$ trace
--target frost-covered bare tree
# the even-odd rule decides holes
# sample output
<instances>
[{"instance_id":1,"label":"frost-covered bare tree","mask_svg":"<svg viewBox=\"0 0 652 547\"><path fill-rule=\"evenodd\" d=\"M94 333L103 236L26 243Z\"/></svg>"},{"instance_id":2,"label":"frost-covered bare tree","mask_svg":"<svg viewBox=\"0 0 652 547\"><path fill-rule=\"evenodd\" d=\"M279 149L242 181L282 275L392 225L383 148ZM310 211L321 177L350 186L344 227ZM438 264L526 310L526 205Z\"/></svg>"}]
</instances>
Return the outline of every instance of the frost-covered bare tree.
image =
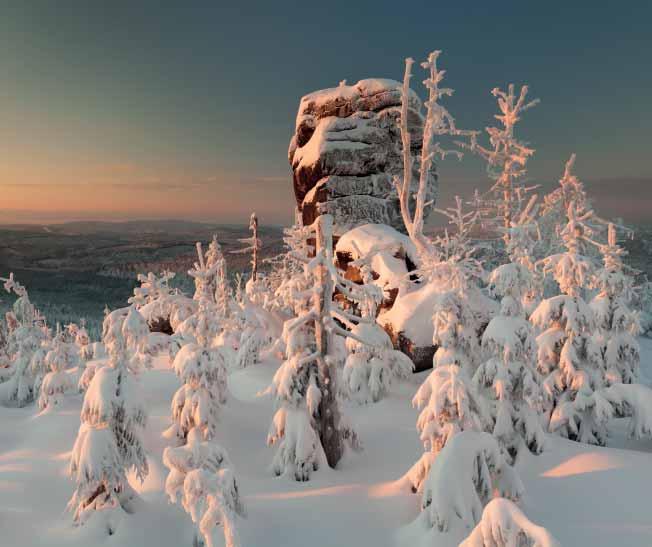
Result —
<instances>
[{"instance_id":1,"label":"frost-covered bare tree","mask_svg":"<svg viewBox=\"0 0 652 547\"><path fill-rule=\"evenodd\" d=\"M472 136L473 132L458 129L452 115L439 103L440 99L453 94L453 89L439 87L446 71L438 69L437 61L442 51L433 51L421 66L428 71L428 77L423 81L428 91L428 98L425 103L426 111L424 122L419 172L419 178L416 189L416 195L412 196L414 184L411 153L410 148L411 136L408 125L410 86L414 61L411 57L406 59L402 90L400 125L403 160L403 179L395 178L393 182L399 199L401 215L408 234L415 244L420 255L426 257L432 254L430 239L423 233L425 208L434 204L426 201L430 193L437 196L437 188L428 189L429 175L436 157L444 158L448 155L462 156L459 150L445 150L436 139L448 136Z\"/></svg>"},{"instance_id":2,"label":"frost-covered bare tree","mask_svg":"<svg viewBox=\"0 0 652 547\"><path fill-rule=\"evenodd\" d=\"M529 158L534 154L534 150L515 137L514 130L523 113L539 103L538 99L527 101L528 86L522 86L517 97L514 84L508 84L507 92L495 87L491 93L497 100L500 113L495 115L500 125L486 128L489 139L489 146L485 147L477 143L477 134L473 133L470 144L462 144L462 148L467 148L481 156L487 163L487 172L494 183L487 195L481 197L484 204L483 216L487 225L494 228L503 227L503 241L508 245L512 219L527 203L527 194L532 188L522 184L527 172L526 165Z\"/></svg>"},{"instance_id":3,"label":"frost-covered bare tree","mask_svg":"<svg viewBox=\"0 0 652 547\"><path fill-rule=\"evenodd\" d=\"M258 274L258 257L262 244L258 236L258 218L255 212L253 212L250 218L249 229L253 235L247 238L242 238L237 240L245 246L240 249L231 252L235 254L246 254L251 253L251 268L252 266L251 280L254 284L257 280Z\"/></svg>"}]
</instances>

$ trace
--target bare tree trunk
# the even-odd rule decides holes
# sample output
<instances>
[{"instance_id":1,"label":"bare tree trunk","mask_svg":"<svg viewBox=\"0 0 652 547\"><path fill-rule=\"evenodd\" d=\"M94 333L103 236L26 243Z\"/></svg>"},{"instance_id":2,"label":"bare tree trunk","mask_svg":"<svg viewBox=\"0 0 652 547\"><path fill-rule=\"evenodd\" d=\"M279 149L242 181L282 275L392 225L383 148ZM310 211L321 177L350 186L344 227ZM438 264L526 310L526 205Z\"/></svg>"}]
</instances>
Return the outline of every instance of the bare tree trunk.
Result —
<instances>
[{"instance_id":1,"label":"bare tree trunk","mask_svg":"<svg viewBox=\"0 0 652 547\"><path fill-rule=\"evenodd\" d=\"M340 417L338 405L336 398L336 371L330 369L335 364L329 362L328 356L330 348L330 334L325 325L325 321L330 319L330 308L332 303L333 283L326 266L321 265L319 275L319 283L322 290L314 296L318 300L315 307L319 312L319 319L315 321L315 333L317 350L321 355L318 364L320 371L322 397L320 401L318 427L320 438L329 466L333 468L337 465L343 454L343 440L339 427ZM317 257L322 252L326 261L332 260L332 228L333 220L331 215L320 215L316 223L316 251Z\"/></svg>"},{"instance_id":2,"label":"bare tree trunk","mask_svg":"<svg viewBox=\"0 0 652 547\"><path fill-rule=\"evenodd\" d=\"M250 227L252 230L253 245L252 262L252 278L254 282L257 280L258 260L258 256L257 252L258 248L258 221L257 217L255 213L253 213L251 218Z\"/></svg>"}]
</instances>

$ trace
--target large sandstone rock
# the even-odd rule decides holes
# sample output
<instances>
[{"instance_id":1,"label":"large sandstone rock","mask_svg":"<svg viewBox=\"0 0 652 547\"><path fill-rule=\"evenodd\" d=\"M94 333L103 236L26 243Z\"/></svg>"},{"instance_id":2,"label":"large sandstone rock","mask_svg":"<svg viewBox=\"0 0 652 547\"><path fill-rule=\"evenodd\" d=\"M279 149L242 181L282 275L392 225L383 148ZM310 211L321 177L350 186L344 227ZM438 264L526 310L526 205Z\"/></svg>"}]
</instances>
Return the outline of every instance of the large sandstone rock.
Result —
<instances>
[{"instance_id":1,"label":"large sandstone rock","mask_svg":"<svg viewBox=\"0 0 652 547\"><path fill-rule=\"evenodd\" d=\"M295 196L305 224L311 224L319 214L328 213L334 215L336 235L340 235L353 227L367 223L386 224L405 232L400 213L399 204L392 182L393 176L402 176L402 150L399 126L401 98L401 84L397 81L382 79L368 79L351 86L343 85L304 96L301 101L296 122L296 129L289 146L289 158L293 171ZM414 159L413 182L417 182L422 133L421 100L411 91L409 103L409 124L411 135L411 151ZM431 178L433 186L437 176L433 167Z\"/></svg>"}]
</instances>

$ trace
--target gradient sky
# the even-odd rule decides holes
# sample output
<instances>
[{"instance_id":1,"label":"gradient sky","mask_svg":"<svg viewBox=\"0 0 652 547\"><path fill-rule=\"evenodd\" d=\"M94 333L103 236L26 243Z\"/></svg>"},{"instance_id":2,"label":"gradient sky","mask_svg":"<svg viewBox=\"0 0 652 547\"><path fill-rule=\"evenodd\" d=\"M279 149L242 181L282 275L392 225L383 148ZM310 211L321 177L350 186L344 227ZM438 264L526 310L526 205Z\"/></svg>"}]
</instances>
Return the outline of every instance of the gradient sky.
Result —
<instances>
[{"instance_id":1,"label":"gradient sky","mask_svg":"<svg viewBox=\"0 0 652 547\"><path fill-rule=\"evenodd\" d=\"M448 84L457 91L447 105L462 127L482 129L491 121L496 108L489 92L494 86L527 83L542 105L528 112L518 131L538 152L530 164L531 181L552 184L558 179L569 153L578 152L577 171L606 214L652 220L652 62L652 2L547 1L543 2L388 2L328 1L316 2L42 1L2 2L0 9L0 146L3 153L0 165L0 222L41 222L83 218L112 219L162 217L245 223L251 210L256 209L263 222L288 222L294 208L287 150L300 97L311 91L367 77L402 78L404 57L423 59L431 49L442 49ZM450 159L440 168L443 200L488 184L480 161L470 158L460 164Z\"/></svg>"}]
</instances>

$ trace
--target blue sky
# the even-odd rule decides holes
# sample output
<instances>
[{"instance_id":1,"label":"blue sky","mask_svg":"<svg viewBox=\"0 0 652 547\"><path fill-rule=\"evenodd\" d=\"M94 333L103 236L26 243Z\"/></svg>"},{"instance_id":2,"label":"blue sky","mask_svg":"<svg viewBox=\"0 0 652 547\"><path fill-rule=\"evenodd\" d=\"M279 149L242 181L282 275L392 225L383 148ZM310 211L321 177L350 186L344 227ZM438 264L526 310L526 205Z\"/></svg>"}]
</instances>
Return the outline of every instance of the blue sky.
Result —
<instances>
[{"instance_id":1,"label":"blue sky","mask_svg":"<svg viewBox=\"0 0 652 547\"><path fill-rule=\"evenodd\" d=\"M0 170L5 219L180 217L229 222L247 219L252 207L271 222L289 221L293 205L287 151L299 98L310 91L368 77L401 78L405 56L423 59L431 49L442 49L448 84L457 91L447 105L462 127L482 129L491 122L496 107L489 92L494 86L527 83L542 105L528 112L518 132L538 151L530 166L531 182L555 183L570 152L578 153L577 171L610 214L643 217L652 212L652 168L649 162L652 88L651 2L371 2L111 2L89 1L34 2L27 0L0 7L0 115L0 144L7 154ZM470 158L459 164L451 160L440 168L444 199L488 184L480 162Z\"/></svg>"}]
</instances>

